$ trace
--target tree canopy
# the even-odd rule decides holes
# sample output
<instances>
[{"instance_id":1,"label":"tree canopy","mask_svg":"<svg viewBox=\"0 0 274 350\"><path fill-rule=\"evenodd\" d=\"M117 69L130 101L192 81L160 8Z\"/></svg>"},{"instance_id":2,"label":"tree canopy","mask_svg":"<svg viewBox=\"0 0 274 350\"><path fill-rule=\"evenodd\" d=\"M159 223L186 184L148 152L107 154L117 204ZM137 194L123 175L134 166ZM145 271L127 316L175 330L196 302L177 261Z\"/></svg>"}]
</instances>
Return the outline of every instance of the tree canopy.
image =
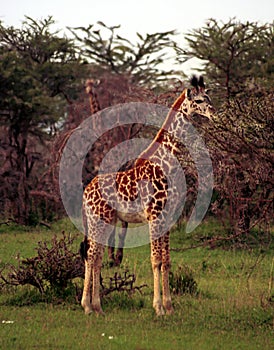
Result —
<instances>
[{"instance_id":1,"label":"tree canopy","mask_svg":"<svg viewBox=\"0 0 274 350\"><path fill-rule=\"evenodd\" d=\"M79 72L79 60L77 57L74 42L64 37L60 37L57 32L53 33L49 32L54 22L52 17L37 22L30 18L25 21L22 28L18 29L11 27L5 28L1 23L0 28L0 53L1 57L0 78L1 87L0 98L0 108L2 121L9 123L11 127L16 124L16 128L33 129L38 126L41 131L42 127L47 128L61 117L60 112L60 100L69 101L77 96L77 84L79 88L79 81L77 81L81 76Z\"/></svg>"},{"instance_id":2,"label":"tree canopy","mask_svg":"<svg viewBox=\"0 0 274 350\"><path fill-rule=\"evenodd\" d=\"M158 85L174 74L174 70L164 70L159 67L168 59L168 48L173 48L175 44L174 38L175 30L144 35L136 32L137 39L135 43L119 35L118 32L120 25L114 26L107 26L102 22L98 22L97 26L93 25L86 27L69 28L73 34L79 47L79 54L86 59L88 63L93 63L100 67L100 70L106 70L119 75L127 75L132 83L137 83L146 86L154 87Z\"/></svg>"},{"instance_id":3,"label":"tree canopy","mask_svg":"<svg viewBox=\"0 0 274 350\"><path fill-rule=\"evenodd\" d=\"M0 22L0 114L1 118L0 125L3 129L2 134L1 146L5 151L1 154L3 163L2 174L9 172L13 189L10 189L7 182L6 192L18 199L17 214L22 222L26 222L29 203L28 195L29 189L27 181L31 174L34 165L42 156L35 143L30 144L30 139L38 138L38 144L45 142L46 138L53 130L57 122L64 118L64 105L69 101L77 96L81 74L81 65L72 41L64 37L60 37L57 32L52 33L51 28L54 23L53 19L49 17L39 22L27 17L21 28L5 27Z\"/></svg>"},{"instance_id":4,"label":"tree canopy","mask_svg":"<svg viewBox=\"0 0 274 350\"><path fill-rule=\"evenodd\" d=\"M183 62L194 57L199 58L203 64L200 70L204 72L211 84L222 88L223 92L220 97L227 97L234 96L247 89L259 85L271 87L274 82L274 45L273 24L267 23L262 25L256 22L239 22L234 18L225 23L210 18L203 27L191 31L186 34L187 48L177 47L177 61Z\"/></svg>"}]
</instances>

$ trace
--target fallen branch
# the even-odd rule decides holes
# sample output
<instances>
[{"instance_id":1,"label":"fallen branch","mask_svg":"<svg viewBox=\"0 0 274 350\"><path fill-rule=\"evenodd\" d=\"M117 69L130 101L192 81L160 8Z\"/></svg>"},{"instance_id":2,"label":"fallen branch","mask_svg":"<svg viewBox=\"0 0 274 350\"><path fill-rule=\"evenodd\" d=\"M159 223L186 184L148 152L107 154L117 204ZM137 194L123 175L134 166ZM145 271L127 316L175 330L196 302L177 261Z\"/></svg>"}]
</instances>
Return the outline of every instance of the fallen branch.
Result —
<instances>
[{"instance_id":1,"label":"fallen branch","mask_svg":"<svg viewBox=\"0 0 274 350\"><path fill-rule=\"evenodd\" d=\"M136 276L133 274L129 274L129 270L125 270L123 277L120 273L116 272L113 277L109 277L109 287L106 287L103 282L104 281L102 277L100 282L102 290L101 292L101 296L104 296L109 294L115 291L120 292L134 293L137 289L141 294L141 289L148 286L144 284L140 286L133 286L136 281Z\"/></svg>"}]
</instances>

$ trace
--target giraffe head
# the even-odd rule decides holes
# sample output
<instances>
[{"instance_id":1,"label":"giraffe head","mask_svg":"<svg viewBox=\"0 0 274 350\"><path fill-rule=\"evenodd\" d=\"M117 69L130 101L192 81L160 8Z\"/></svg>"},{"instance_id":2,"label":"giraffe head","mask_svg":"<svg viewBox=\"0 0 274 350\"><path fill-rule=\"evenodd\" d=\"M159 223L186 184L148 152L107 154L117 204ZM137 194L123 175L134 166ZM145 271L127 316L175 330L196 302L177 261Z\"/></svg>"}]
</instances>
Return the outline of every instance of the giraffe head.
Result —
<instances>
[{"instance_id":1,"label":"giraffe head","mask_svg":"<svg viewBox=\"0 0 274 350\"><path fill-rule=\"evenodd\" d=\"M94 88L95 88L100 84L100 80L88 79L87 78L85 85L87 95L88 94L93 94L94 92Z\"/></svg>"},{"instance_id":2,"label":"giraffe head","mask_svg":"<svg viewBox=\"0 0 274 350\"><path fill-rule=\"evenodd\" d=\"M195 115L206 117L210 119L215 110L213 108L211 100L206 91L204 81L202 75L199 79L194 75L191 81L192 88L185 89L185 98L179 110L184 114L190 116L188 117L192 117Z\"/></svg>"}]
</instances>

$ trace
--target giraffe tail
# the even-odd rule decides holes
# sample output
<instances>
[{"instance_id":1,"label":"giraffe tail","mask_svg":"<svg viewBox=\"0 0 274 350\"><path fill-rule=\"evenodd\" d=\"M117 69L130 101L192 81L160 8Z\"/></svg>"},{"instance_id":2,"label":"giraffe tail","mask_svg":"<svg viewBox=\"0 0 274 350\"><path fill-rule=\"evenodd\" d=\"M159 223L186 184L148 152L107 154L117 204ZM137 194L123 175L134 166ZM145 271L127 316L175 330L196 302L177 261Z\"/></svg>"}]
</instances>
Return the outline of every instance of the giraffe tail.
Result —
<instances>
[{"instance_id":1,"label":"giraffe tail","mask_svg":"<svg viewBox=\"0 0 274 350\"><path fill-rule=\"evenodd\" d=\"M88 246L87 238L85 235L84 242L83 240L80 244L79 253L81 257L81 258L84 262L87 258L87 254Z\"/></svg>"},{"instance_id":2,"label":"giraffe tail","mask_svg":"<svg viewBox=\"0 0 274 350\"><path fill-rule=\"evenodd\" d=\"M84 207L82 208L83 224L85 232L85 236L83 241L80 244L79 254L80 254L82 260L85 261L87 258L87 251L89 247L88 247L87 230L87 220L86 216L85 209Z\"/></svg>"}]
</instances>

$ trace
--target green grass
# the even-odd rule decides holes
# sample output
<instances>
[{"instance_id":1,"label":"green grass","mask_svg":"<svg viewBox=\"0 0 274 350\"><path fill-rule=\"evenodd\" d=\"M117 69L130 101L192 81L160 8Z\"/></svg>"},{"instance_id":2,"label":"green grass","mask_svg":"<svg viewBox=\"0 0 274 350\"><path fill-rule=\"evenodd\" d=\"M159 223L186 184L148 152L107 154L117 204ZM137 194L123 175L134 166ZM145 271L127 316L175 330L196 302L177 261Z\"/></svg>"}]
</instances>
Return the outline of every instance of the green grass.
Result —
<instances>
[{"instance_id":1,"label":"green grass","mask_svg":"<svg viewBox=\"0 0 274 350\"><path fill-rule=\"evenodd\" d=\"M104 298L103 305L105 316L99 317L93 314L85 316L81 307L73 300L56 304L44 303L36 291L27 286L5 289L0 296L0 349L126 349L144 350L179 349L249 349L270 349L274 348L273 315L273 303L269 299L273 293L271 281L273 270L273 256L270 248L263 252L260 248L249 250L231 250L200 248L171 253L174 271L179 264L190 268L197 283L199 292L196 296L186 295L173 297L174 315L157 318L152 307L152 298L153 282L150 264L149 245L137 248L125 250L123 265L120 269L104 268L103 276L111 276L117 270L123 271L126 267L137 276L136 285L148 284L147 288L142 289L142 294L137 292L130 296L121 293L111 294ZM16 256L29 257L35 255L35 248L39 240L50 239L54 233L61 235L62 229L75 235L76 231L67 220L54 225L51 230L46 228L38 229L29 229L13 226L9 227L1 226L0 237L1 250L0 265L8 262L16 264ZM175 231L171 237L171 247L176 248L187 247L200 236L221 230L215 223L209 222L203 224L193 235L184 236L182 232ZM2 321L14 321L9 323Z\"/></svg>"}]
</instances>

